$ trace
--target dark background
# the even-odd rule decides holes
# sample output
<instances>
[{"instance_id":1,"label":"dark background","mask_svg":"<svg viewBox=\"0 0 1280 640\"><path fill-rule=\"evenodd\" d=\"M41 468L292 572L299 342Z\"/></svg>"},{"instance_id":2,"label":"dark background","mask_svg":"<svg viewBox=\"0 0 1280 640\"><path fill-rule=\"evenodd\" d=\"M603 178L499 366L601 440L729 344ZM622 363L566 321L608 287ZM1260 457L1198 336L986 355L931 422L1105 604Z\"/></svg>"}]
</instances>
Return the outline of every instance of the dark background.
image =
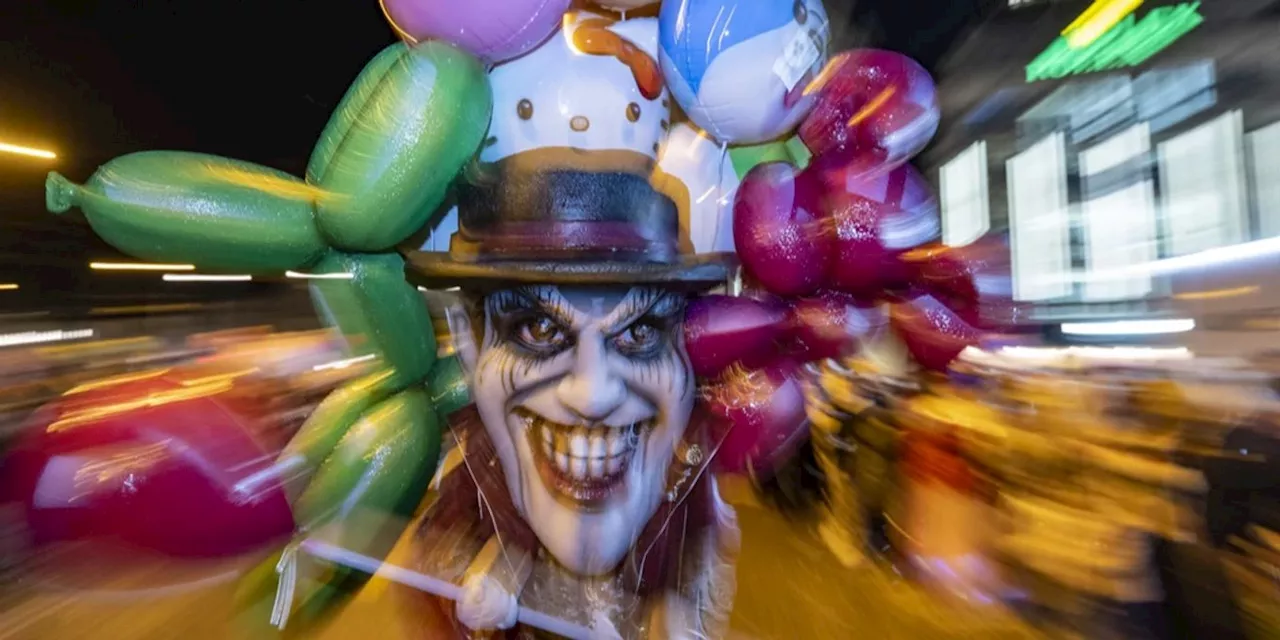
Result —
<instances>
[{"instance_id":1,"label":"dark background","mask_svg":"<svg viewBox=\"0 0 1280 640\"><path fill-rule=\"evenodd\" d=\"M43 209L44 173L55 169L78 182L87 178L97 166L116 156L144 149L194 150L248 160L300 175L318 134L350 82L370 57L395 39L375 0L349 0L327 3L292 0L106 0L94 2L8 0L0 10L0 141L53 150L60 155L54 162L0 153L0 282L19 282L22 290L0 297L0 311L92 304L232 297L264 292L273 285L162 283L156 274L93 273L86 266L90 260L123 258L94 237L78 212L56 217ZM828 0L836 48L876 46L903 51L934 70L951 45L994 2L981 0Z\"/></svg>"}]
</instances>

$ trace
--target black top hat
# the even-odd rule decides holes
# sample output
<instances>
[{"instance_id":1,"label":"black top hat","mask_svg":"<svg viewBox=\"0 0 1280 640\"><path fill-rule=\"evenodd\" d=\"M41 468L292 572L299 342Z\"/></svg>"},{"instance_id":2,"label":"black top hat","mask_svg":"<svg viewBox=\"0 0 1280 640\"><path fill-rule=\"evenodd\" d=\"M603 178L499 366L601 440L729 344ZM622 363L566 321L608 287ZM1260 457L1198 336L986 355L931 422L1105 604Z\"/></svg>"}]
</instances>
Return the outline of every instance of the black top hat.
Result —
<instances>
[{"instance_id":1,"label":"black top hat","mask_svg":"<svg viewBox=\"0 0 1280 640\"><path fill-rule=\"evenodd\" d=\"M539 148L505 158L495 163L479 166L457 185L458 231L452 236L449 252L408 252L409 278L415 284L432 287L513 283L590 284L661 284L675 287L708 288L725 283L733 263L733 254L694 254L683 249L678 208L673 200L653 187L654 162L649 157L629 151L587 151L565 148Z\"/></svg>"}]
</instances>

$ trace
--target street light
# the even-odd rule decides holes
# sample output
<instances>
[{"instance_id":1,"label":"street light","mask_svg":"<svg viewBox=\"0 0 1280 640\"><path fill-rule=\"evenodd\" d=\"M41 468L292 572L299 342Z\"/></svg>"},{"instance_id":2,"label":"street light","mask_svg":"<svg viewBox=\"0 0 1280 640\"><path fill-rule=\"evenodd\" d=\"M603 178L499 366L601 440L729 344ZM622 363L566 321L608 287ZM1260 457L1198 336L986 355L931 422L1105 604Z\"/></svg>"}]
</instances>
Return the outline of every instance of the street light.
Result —
<instances>
[{"instance_id":1,"label":"street light","mask_svg":"<svg viewBox=\"0 0 1280 640\"><path fill-rule=\"evenodd\" d=\"M189 264L164 264L142 263L123 263L101 262L91 262L89 266L94 270L113 270L136 271L195 271L195 265Z\"/></svg>"},{"instance_id":2,"label":"street light","mask_svg":"<svg viewBox=\"0 0 1280 640\"><path fill-rule=\"evenodd\" d=\"M57 154L51 151L0 142L0 152L4 152L13 154L52 160L57 158Z\"/></svg>"}]
</instances>

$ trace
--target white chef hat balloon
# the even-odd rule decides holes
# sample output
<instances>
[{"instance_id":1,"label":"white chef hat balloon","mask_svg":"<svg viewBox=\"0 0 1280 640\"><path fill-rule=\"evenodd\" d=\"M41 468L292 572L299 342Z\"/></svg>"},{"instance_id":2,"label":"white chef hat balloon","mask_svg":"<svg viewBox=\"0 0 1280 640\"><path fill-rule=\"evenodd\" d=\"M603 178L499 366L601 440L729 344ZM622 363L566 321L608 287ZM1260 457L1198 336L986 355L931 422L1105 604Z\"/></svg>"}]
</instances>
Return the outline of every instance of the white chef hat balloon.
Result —
<instances>
[{"instance_id":1,"label":"white chef hat balloon","mask_svg":"<svg viewBox=\"0 0 1280 640\"><path fill-rule=\"evenodd\" d=\"M568 15L563 30L525 56L497 66L489 73L495 101L489 135L480 159L490 163L526 150L544 147L569 147L586 150L634 150L655 159L670 118L669 99L657 61L658 24L654 17L621 21L585 11Z\"/></svg>"},{"instance_id":2,"label":"white chef hat balloon","mask_svg":"<svg viewBox=\"0 0 1280 640\"><path fill-rule=\"evenodd\" d=\"M687 191L687 201L677 203L681 210L681 224L685 226L694 251L698 253L733 252L734 248L732 216L734 196L740 182L728 154L705 134L686 123L680 123L673 126L663 147L659 162L662 172L680 181Z\"/></svg>"},{"instance_id":3,"label":"white chef hat balloon","mask_svg":"<svg viewBox=\"0 0 1280 640\"><path fill-rule=\"evenodd\" d=\"M821 0L667 0L660 10L660 62L671 93L690 119L720 142L731 144L753 144L776 139L793 130L813 105L813 95L805 95L805 87L818 76L826 62L829 40L828 19Z\"/></svg>"}]
</instances>

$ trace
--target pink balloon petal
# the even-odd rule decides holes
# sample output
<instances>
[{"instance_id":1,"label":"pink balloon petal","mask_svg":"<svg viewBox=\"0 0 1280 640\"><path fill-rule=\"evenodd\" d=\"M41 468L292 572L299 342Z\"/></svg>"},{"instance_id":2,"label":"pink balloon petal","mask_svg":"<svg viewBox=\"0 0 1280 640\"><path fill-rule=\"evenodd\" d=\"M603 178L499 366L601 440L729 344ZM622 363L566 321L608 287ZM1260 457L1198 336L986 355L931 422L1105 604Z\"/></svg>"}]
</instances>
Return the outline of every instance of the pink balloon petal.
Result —
<instances>
[{"instance_id":1,"label":"pink balloon petal","mask_svg":"<svg viewBox=\"0 0 1280 640\"><path fill-rule=\"evenodd\" d=\"M815 291L820 287L832 256L832 247L826 232L822 209L822 185L806 178L789 163L774 162L760 165L752 169L744 178L736 193L733 224L736 249L748 276L772 293L783 296L804 295Z\"/></svg>"},{"instance_id":2,"label":"pink balloon petal","mask_svg":"<svg viewBox=\"0 0 1280 640\"><path fill-rule=\"evenodd\" d=\"M731 365L741 362L747 367L760 365L776 354L778 341L783 332L786 318L784 308L751 298L711 295L698 298L691 302L687 311L684 326L686 348L696 376L705 377L717 376Z\"/></svg>"},{"instance_id":3,"label":"pink balloon petal","mask_svg":"<svg viewBox=\"0 0 1280 640\"><path fill-rule=\"evenodd\" d=\"M877 302L864 300L841 292L825 291L816 296L801 299L796 302L791 313L792 334L797 344L799 357L807 361L830 358L838 358L855 351L860 340L872 334L887 322L887 318Z\"/></svg>"},{"instance_id":4,"label":"pink balloon petal","mask_svg":"<svg viewBox=\"0 0 1280 640\"><path fill-rule=\"evenodd\" d=\"M723 432L715 435L722 439L716 458L716 466L719 471L738 474L749 469L768 470L795 451L808 432L804 406L805 400L799 378L800 370L794 361L783 361L760 369L732 368L719 378L702 388L703 402L716 421L712 423Z\"/></svg>"},{"instance_id":5,"label":"pink balloon petal","mask_svg":"<svg viewBox=\"0 0 1280 640\"><path fill-rule=\"evenodd\" d=\"M891 325L899 335L916 362L923 368L934 371L945 371L953 360L967 347L977 345L982 337L982 333L970 325L958 314L949 308L935 296L925 293L913 293L891 306Z\"/></svg>"},{"instance_id":6,"label":"pink balloon petal","mask_svg":"<svg viewBox=\"0 0 1280 640\"><path fill-rule=\"evenodd\" d=\"M890 169L903 164L925 147L936 132L940 119L940 111L934 82L925 69L908 57L894 52L874 49L857 49L840 54L830 61L821 79L814 107L798 130L799 136L815 156L831 158L840 157L843 163L856 158Z\"/></svg>"}]
</instances>

